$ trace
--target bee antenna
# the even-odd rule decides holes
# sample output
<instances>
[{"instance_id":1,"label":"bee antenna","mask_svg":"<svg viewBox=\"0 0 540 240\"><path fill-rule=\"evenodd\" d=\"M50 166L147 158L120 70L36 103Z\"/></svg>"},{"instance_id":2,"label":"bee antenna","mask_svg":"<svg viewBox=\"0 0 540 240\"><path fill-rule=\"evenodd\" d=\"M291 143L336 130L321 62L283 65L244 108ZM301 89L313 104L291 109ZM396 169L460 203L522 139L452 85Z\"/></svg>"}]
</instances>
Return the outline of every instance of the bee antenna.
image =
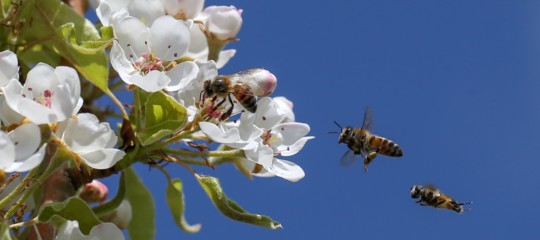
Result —
<instances>
[{"instance_id":1,"label":"bee antenna","mask_svg":"<svg viewBox=\"0 0 540 240\"><path fill-rule=\"evenodd\" d=\"M341 131L343 129L341 125L335 121L333 121L340 129Z\"/></svg>"},{"instance_id":2,"label":"bee antenna","mask_svg":"<svg viewBox=\"0 0 540 240\"><path fill-rule=\"evenodd\" d=\"M340 132L332 131L327 133L332 134L339 134L341 132L342 128L336 121L332 121L340 128Z\"/></svg>"}]
</instances>

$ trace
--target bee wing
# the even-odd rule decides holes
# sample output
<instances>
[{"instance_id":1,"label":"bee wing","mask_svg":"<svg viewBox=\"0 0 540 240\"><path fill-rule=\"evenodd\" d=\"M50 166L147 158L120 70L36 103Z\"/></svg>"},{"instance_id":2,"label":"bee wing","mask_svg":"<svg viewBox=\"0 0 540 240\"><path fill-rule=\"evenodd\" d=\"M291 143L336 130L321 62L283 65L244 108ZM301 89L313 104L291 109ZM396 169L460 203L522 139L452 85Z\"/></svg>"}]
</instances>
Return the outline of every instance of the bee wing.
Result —
<instances>
[{"instance_id":1,"label":"bee wing","mask_svg":"<svg viewBox=\"0 0 540 240\"><path fill-rule=\"evenodd\" d=\"M360 155L354 154L354 152L355 151L349 150L345 152L340 160L340 165L344 167L351 166L364 154L358 154Z\"/></svg>"},{"instance_id":2,"label":"bee wing","mask_svg":"<svg viewBox=\"0 0 540 240\"><path fill-rule=\"evenodd\" d=\"M255 77L257 73L264 69L258 68L254 68L252 69L244 70L230 75L228 76L232 83L240 82L249 86L250 86L253 93L252 95L256 96L261 97L269 95L269 93L263 91L263 89L258 85L258 81Z\"/></svg>"},{"instance_id":3,"label":"bee wing","mask_svg":"<svg viewBox=\"0 0 540 240\"><path fill-rule=\"evenodd\" d=\"M370 131L371 131L373 127L372 120L372 114L371 109L368 105L365 109L363 122L362 126L362 130L363 129Z\"/></svg>"}]
</instances>

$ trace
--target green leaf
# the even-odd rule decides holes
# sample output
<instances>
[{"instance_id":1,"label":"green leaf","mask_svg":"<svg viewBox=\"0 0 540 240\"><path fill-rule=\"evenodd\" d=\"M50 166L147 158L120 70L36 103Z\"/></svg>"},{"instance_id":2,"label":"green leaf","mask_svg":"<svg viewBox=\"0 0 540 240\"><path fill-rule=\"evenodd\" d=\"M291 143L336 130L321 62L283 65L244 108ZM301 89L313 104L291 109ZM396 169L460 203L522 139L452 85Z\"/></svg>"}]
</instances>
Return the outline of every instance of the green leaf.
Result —
<instances>
[{"instance_id":1,"label":"green leaf","mask_svg":"<svg viewBox=\"0 0 540 240\"><path fill-rule=\"evenodd\" d=\"M79 15L71 8L60 1L53 0L26 1L22 6L20 17L32 23L24 27L21 34L24 41L38 43L54 51L61 56L69 61L81 74L84 77L105 92L109 92L108 87L108 63L104 48L110 44L108 41L103 41L94 25L82 16Z\"/></svg>"},{"instance_id":2,"label":"green leaf","mask_svg":"<svg viewBox=\"0 0 540 240\"><path fill-rule=\"evenodd\" d=\"M179 103L170 96L160 91L158 92L152 93L147 97L144 108L145 114L145 127L139 135L142 145L145 146L159 141L160 139L177 131L183 127L186 121L187 115L186 109Z\"/></svg>"},{"instance_id":3,"label":"green leaf","mask_svg":"<svg viewBox=\"0 0 540 240\"><path fill-rule=\"evenodd\" d=\"M223 191L217 178L195 174L195 176L214 204L220 211L224 215L234 220L273 229L283 228L280 223L271 219L270 217L257 214L252 214L244 210L235 202L227 197Z\"/></svg>"},{"instance_id":4,"label":"green leaf","mask_svg":"<svg viewBox=\"0 0 540 240\"><path fill-rule=\"evenodd\" d=\"M120 178L119 186L118 191L115 197L109 201L105 203L95 207L92 209L96 215L96 216L101 217L113 211L118 208L119 205L121 204L125 197L126 191L126 185L125 174L126 173L122 172Z\"/></svg>"},{"instance_id":5,"label":"green leaf","mask_svg":"<svg viewBox=\"0 0 540 240\"><path fill-rule=\"evenodd\" d=\"M49 222L53 217L57 216L67 220L77 220L79 224L80 229L83 234L88 235L91 229L95 226L101 223L101 222L94 214L90 208L82 199L75 197L71 197L63 202L59 202L44 204L40 209L38 216L38 220L41 222Z\"/></svg>"},{"instance_id":6,"label":"green leaf","mask_svg":"<svg viewBox=\"0 0 540 240\"><path fill-rule=\"evenodd\" d=\"M201 224L189 225L186 220L184 214L185 205L183 191L183 187L182 183L180 179L173 179L168 182L166 193L166 199L174 219L177 225L183 230L189 233L195 233L199 231L201 227Z\"/></svg>"},{"instance_id":7,"label":"green leaf","mask_svg":"<svg viewBox=\"0 0 540 240\"><path fill-rule=\"evenodd\" d=\"M126 176L126 196L132 207L132 218L127 228L130 238L128 239L138 240L155 239L155 212L153 199L151 194L140 180L132 168L128 168L125 170Z\"/></svg>"}]
</instances>

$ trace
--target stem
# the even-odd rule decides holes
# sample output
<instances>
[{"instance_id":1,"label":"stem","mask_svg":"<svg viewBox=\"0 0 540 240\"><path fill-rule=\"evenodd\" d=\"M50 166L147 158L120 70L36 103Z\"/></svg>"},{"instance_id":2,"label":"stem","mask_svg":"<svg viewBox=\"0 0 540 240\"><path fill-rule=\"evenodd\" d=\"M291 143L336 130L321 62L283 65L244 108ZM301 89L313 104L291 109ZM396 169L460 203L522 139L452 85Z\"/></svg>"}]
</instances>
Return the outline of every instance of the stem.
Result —
<instances>
[{"instance_id":1,"label":"stem","mask_svg":"<svg viewBox=\"0 0 540 240\"><path fill-rule=\"evenodd\" d=\"M179 140L187 137L196 131L184 131L182 132L181 132L167 140L163 142L158 142L154 144L150 145L143 150L147 151L147 152L165 148L167 146Z\"/></svg>"},{"instance_id":2,"label":"stem","mask_svg":"<svg viewBox=\"0 0 540 240\"><path fill-rule=\"evenodd\" d=\"M27 188L27 184L26 183L27 181L31 181L33 177L37 174L38 170L38 168L34 168L29 172L17 187L4 198L5 199L0 200L0 209L3 209L5 205L12 201L14 199Z\"/></svg>"},{"instance_id":3,"label":"stem","mask_svg":"<svg viewBox=\"0 0 540 240\"><path fill-rule=\"evenodd\" d=\"M9 225L9 229L10 227L11 229L23 227L37 224L38 222L39 224L38 217L36 217L30 220L25 222L21 222Z\"/></svg>"},{"instance_id":4,"label":"stem","mask_svg":"<svg viewBox=\"0 0 540 240\"><path fill-rule=\"evenodd\" d=\"M173 154L178 155L193 157L213 157L230 158L234 158L245 157L243 150L239 149L230 150L218 151L199 152L195 152L183 149L178 149L164 148L163 151L169 153Z\"/></svg>"},{"instance_id":5,"label":"stem","mask_svg":"<svg viewBox=\"0 0 540 240\"><path fill-rule=\"evenodd\" d=\"M134 91L134 105L135 115L134 113L135 118L136 130L135 132L140 132L142 128L141 123L141 109L140 94L140 90L139 88L135 88Z\"/></svg>"},{"instance_id":6,"label":"stem","mask_svg":"<svg viewBox=\"0 0 540 240\"><path fill-rule=\"evenodd\" d=\"M124 119L129 119L129 117L123 105L110 90L106 91L105 90L105 94L109 96L114 103L118 106L122 113Z\"/></svg>"},{"instance_id":7,"label":"stem","mask_svg":"<svg viewBox=\"0 0 540 240\"><path fill-rule=\"evenodd\" d=\"M19 206L21 206L35 190L41 184L33 184L28 187L28 190L24 192L24 193L17 201L9 210L4 216L4 219L8 219L12 217L16 212L18 210ZM44 173L36 180L29 179L31 180L29 181L35 181L38 183L42 183L51 175L49 174ZM30 175L28 173L27 177ZM38 168L33 168L36 169Z\"/></svg>"}]
</instances>

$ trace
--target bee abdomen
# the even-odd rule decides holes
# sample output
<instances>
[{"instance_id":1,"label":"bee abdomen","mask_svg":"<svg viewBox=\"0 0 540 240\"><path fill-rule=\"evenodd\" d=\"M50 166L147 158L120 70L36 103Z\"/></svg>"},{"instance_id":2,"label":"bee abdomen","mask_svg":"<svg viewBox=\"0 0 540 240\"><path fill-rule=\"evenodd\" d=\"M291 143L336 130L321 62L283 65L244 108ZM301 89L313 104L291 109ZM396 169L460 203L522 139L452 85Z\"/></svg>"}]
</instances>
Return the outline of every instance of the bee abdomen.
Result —
<instances>
[{"instance_id":1,"label":"bee abdomen","mask_svg":"<svg viewBox=\"0 0 540 240\"><path fill-rule=\"evenodd\" d=\"M374 136L370 142L370 146L379 148L379 153L385 155L395 157L399 157L403 155L403 152L400 146L394 142L388 139L382 137Z\"/></svg>"},{"instance_id":2,"label":"bee abdomen","mask_svg":"<svg viewBox=\"0 0 540 240\"><path fill-rule=\"evenodd\" d=\"M248 111L253 113L256 112L257 108L257 102L255 97L252 92L250 87L246 85L235 85L233 88L233 93L235 97L244 108Z\"/></svg>"}]
</instances>

